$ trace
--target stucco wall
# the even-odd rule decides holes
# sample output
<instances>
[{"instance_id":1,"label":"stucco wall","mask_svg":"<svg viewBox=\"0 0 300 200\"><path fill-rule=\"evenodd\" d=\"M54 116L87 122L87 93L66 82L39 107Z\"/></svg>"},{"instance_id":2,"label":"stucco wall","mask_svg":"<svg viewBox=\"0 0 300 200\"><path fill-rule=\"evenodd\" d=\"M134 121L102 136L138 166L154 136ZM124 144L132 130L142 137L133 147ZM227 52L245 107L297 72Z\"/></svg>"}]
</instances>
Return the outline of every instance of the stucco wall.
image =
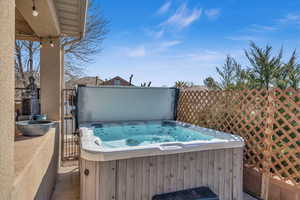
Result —
<instances>
[{"instance_id":1,"label":"stucco wall","mask_svg":"<svg viewBox=\"0 0 300 200\"><path fill-rule=\"evenodd\" d=\"M0 131L1 129L0 138L0 200L7 200L11 199L11 194L14 171L13 164L13 151L14 129L14 70L14 54L15 32L15 0L0 0L0 7L2 8L0 12L0 22L1 26L0 31Z\"/></svg>"},{"instance_id":2,"label":"stucco wall","mask_svg":"<svg viewBox=\"0 0 300 200\"><path fill-rule=\"evenodd\" d=\"M55 40L57 41L53 41L55 47L52 47L48 44L44 44L41 49L40 58L40 63L41 67L40 72L41 102L41 111L43 114L47 114L48 119L59 121L61 116L61 106L62 102L61 98L62 94L63 70L62 64L63 60L63 52L60 46L59 41Z\"/></svg>"},{"instance_id":3,"label":"stucco wall","mask_svg":"<svg viewBox=\"0 0 300 200\"><path fill-rule=\"evenodd\" d=\"M14 181L13 190L13 200L30 200L34 199L39 200L46 200L50 199L53 190L55 185L58 168L59 151L59 128L57 124L57 128L53 128L45 135L40 137L30 138L22 138L18 141L16 141L15 150L16 176Z\"/></svg>"}]
</instances>

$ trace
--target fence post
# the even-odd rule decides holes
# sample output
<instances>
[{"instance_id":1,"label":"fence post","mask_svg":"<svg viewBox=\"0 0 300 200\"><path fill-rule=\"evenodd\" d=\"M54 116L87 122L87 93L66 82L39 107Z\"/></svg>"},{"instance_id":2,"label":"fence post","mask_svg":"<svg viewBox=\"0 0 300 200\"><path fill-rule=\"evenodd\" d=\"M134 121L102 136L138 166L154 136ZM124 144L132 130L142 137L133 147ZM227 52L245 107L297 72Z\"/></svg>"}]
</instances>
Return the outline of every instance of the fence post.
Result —
<instances>
[{"instance_id":1,"label":"fence post","mask_svg":"<svg viewBox=\"0 0 300 200\"><path fill-rule=\"evenodd\" d=\"M275 90L270 90L268 91L267 92L267 100L266 119L265 140L264 145L265 143L265 149L263 153L264 157L263 166L262 183L261 194L261 198L265 200L268 200L269 192L269 186L271 174L270 170L272 162L271 159L272 144L273 126L274 114L273 103L274 105L273 96L273 92L275 92Z\"/></svg>"}]
</instances>

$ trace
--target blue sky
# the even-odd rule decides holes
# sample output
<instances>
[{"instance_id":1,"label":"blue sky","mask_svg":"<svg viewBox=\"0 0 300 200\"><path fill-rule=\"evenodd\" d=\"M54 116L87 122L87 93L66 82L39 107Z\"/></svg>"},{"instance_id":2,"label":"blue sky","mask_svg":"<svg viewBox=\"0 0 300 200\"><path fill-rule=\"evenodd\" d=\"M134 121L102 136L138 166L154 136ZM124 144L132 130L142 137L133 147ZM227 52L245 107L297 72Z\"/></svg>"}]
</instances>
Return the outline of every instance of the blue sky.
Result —
<instances>
[{"instance_id":1,"label":"blue sky","mask_svg":"<svg viewBox=\"0 0 300 200\"><path fill-rule=\"evenodd\" d=\"M99 4L104 15L110 22L109 27L110 31L103 45L103 51L100 55L95 57L95 61L87 66L87 75L98 76L103 79L110 78L118 75L126 79L132 74L134 75L133 82L138 85L142 82L152 81L153 86L173 86L176 80L190 81L201 85L204 78L211 76L217 78L215 67L222 65L227 54L234 57L245 66L248 64L243 53L244 49L248 48L249 39L260 45L272 44L276 52L282 45L288 57L292 50L298 48L300 44L300 0L287 0L283 1L275 0L174 0L100 0Z\"/></svg>"}]
</instances>

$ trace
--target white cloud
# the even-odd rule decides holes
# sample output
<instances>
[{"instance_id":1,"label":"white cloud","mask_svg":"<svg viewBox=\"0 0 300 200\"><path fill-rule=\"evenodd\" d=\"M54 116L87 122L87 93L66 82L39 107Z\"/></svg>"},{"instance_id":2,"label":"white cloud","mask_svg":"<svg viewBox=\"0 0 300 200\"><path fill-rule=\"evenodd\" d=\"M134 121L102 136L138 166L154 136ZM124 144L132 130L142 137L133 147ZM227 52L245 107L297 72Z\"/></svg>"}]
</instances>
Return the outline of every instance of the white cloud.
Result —
<instances>
[{"instance_id":1,"label":"white cloud","mask_svg":"<svg viewBox=\"0 0 300 200\"><path fill-rule=\"evenodd\" d=\"M231 55L232 56L240 62L244 63L244 51L242 50L232 49L227 51L221 50L200 49L200 50L191 51L175 55L169 60L174 60L179 62L195 64L203 65L210 65L214 67L215 68L218 64L223 64L227 55Z\"/></svg>"},{"instance_id":2,"label":"white cloud","mask_svg":"<svg viewBox=\"0 0 300 200\"><path fill-rule=\"evenodd\" d=\"M144 57L146 54L146 50L144 46L138 46L140 47L130 48L126 48L126 52L127 56L132 57Z\"/></svg>"},{"instance_id":3,"label":"white cloud","mask_svg":"<svg viewBox=\"0 0 300 200\"><path fill-rule=\"evenodd\" d=\"M226 55L222 52L212 51L206 50L204 51L199 52L195 53L191 53L186 55L184 55L188 58L194 61L208 62L213 63L223 61Z\"/></svg>"},{"instance_id":4,"label":"white cloud","mask_svg":"<svg viewBox=\"0 0 300 200\"><path fill-rule=\"evenodd\" d=\"M162 37L163 36L165 31L163 30L162 30L155 32L155 36L154 34L155 38L157 38L158 39Z\"/></svg>"},{"instance_id":5,"label":"white cloud","mask_svg":"<svg viewBox=\"0 0 300 200\"><path fill-rule=\"evenodd\" d=\"M159 39L164 35L165 31L164 29L159 30L155 31L154 30L146 29L145 31L147 35L156 39Z\"/></svg>"},{"instance_id":6,"label":"white cloud","mask_svg":"<svg viewBox=\"0 0 300 200\"><path fill-rule=\"evenodd\" d=\"M160 15L164 14L169 11L169 10L171 6L171 1L168 1L166 2L158 9L157 14Z\"/></svg>"},{"instance_id":7,"label":"white cloud","mask_svg":"<svg viewBox=\"0 0 300 200\"><path fill-rule=\"evenodd\" d=\"M284 18L280 19L279 18L279 22L285 24L289 23L293 23L300 24L300 14L291 13L287 14Z\"/></svg>"},{"instance_id":8,"label":"white cloud","mask_svg":"<svg viewBox=\"0 0 300 200\"><path fill-rule=\"evenodd\" d=\"M225 38L231 40L236 41L257 41L258 39L257 37L245 35L240 35L242 36L233 36L227 37Z\"/></svg>"},{"instance_id":9,"label":"white cloud","mask_svg":"<svg viewBox=\"0 0 300 200\"><path fill-rule=\"evenodd\" d=\"M295 23L298 27L300 24L300 14L290 13L284 17L276 20L274 24L270 25L265 25L253 24L248 28L246 29L249 31L261 33L268 32L276 31L282 29L284 26L289 25L295 25Z\"/></svg>"},{"instance_id":10,"label":"white cloud","mask_svg":"<svg viewBox=\"0 0 300 200\"><path fill-rule=\"evenodd\" d=\"M161 43L160 46L162 48L168 48L181 44L182 42L178 40L172 40L170 41L166 41Z\"/></svg>"},{"instance_id":11,"label":"white cloud","mask_svg":"<svg viewBox=\"0 0 300 200\"><path fill-rule=\"evenodd\" d=\"M271 26L261 25L256 24L252 24L248 30L255 32L267 32L274 31L278 29L275 25Z\"/></svg>"},{"instance_id":12,"label":"white cloud","mask_svg":"<svg viewBox=\"0 0 300 200\"><path fill-rule=\"evenodd\" d=\"M290 13L284 17L276 20L274 24L270 25L265 25L253 24L248 28L246 29L249 31L261 33L265 32L269 32L276 31L281 29L286 25L295 25L300 26L300 14Z\"/></svg>"},{"instance_id":13,"label":"white cloud","mask_svg":"<svg viewBox=\"0 0 300 200\"><path fill-rule=\"evenodd\" d=\"M194 22L200 17L202 12L201 9L197 8L191 9L187 8L186 4L182 4L171 17L170 17L164 22L160 25L171 25L181 29L186 27L193 23Z\"/></svg>"},{"instance_id":14,"label":"white cloud","mask_svg":"<svg viewBox=\"0 0 300 200\"><path fill-rule=\"evenodd\" d=\"M156 54L161 55L161 53L166 51L173 47L174 47L182 43L182 41L176 40L172 40L168 41L163 41L159 43L153 45L151 49L153 54Z\"/></svg>"},{"instance_id":15,"label":"white cloud","mask_svg":"<svg viewBox=\"0 0 300 200\"><path fill-rule=\"evenodd\" d=\"M220 13L220 9L219 9L213 8L215 9L208 9L204 11L206 12L204 12L206 16L210 19L217 19L219 17Z\"/></svg>"}]
</instances>

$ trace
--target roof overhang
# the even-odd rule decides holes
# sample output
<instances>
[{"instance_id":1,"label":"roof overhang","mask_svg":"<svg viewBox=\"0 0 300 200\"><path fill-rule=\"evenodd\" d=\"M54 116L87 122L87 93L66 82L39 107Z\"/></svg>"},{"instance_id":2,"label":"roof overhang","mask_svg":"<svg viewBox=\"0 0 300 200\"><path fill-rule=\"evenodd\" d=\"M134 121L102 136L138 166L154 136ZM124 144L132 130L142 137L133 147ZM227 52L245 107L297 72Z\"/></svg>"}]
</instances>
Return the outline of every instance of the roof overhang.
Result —
<instances>
[{"instance_id":1,"label":"roof overhang","mask_svg":"<svg viewBox=\"0 0 300 200\"><path fill-rule=\"evenodd\" d=\"M35 0L36 8L40 14L36 17L32 16L32 0L16 0L16 39L27 40L46 40L50 38L65 37L69 37L80 38L84 36L85 32L86 17L87 15L88 0Z\"/></svg>"}]
</instances>

